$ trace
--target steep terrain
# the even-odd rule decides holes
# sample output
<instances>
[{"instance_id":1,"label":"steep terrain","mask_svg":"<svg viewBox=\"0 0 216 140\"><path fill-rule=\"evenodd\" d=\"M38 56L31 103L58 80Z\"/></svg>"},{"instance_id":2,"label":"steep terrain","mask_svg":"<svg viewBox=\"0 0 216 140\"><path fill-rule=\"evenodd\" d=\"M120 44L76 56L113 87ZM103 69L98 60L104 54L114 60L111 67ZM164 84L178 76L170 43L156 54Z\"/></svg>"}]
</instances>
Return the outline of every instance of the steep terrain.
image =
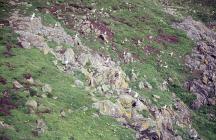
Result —
<instances>
[{"instance_id":1,"label":"steep terrain","mask_svg":"<svg viewBox=\"0 0 216 140\"><path fill-rule=\"evenodd\" d=\"M216 34L202 23L189 18L184 19L185 13L177 9L172 11L163 1L141 0L128 1L112 0L86 0L82 1L76 0L13 0L7 1L1 0L0 5L1 10L0 29L0 93L0 139L5 140L87 140L130 140L134 139L147 140L212 139L216 139L215 104L216 100L215 95L215 42ZM176 3L171 3L175 9Z\"/></svg>"}]
</instances>

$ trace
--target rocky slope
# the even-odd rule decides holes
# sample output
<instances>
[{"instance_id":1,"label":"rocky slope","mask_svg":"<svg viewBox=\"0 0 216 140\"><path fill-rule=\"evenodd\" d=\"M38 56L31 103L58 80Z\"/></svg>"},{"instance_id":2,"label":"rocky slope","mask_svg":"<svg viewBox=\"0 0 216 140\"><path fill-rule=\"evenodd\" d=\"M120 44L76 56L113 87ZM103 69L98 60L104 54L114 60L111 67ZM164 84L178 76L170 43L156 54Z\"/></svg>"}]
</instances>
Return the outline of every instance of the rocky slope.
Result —
<instances>
[{"instance_id":1,"label":"rocky slope","mask_svg":"<svg viewBox=\"0 0 216 140\"><path fill-rule=\"evenodd\" d=\"M178 24L174 24L175 27L183 30L187 32L187 34L191 39L195 41L197 45L194 49L191 55L186 57L186 64L191 70L193 75L196 75L195 78L199 77L198 78L190 81L186 84L187 88L197 96L197 99L193 102L192 106L195 108L199 108L201 106L205 104L214 105L216 104L216 84L215 80L216 76L215 58L216 52L215 54L216 48L216 33L209 29L203 24L199 22L195 21L192 18L188 17L190 18L186 18L183 22Z\"/></svg>"},{"instance_id":2,"label":"rocky slope","mask_svg":"<svg viewBox=\"0 0 216 140\"><path fill-rule=\"evenodd\" d=\"M182 22L171 25L171 15L161 16L162 8L158 2L143 2L138 0L130 3L126 2L117 2L99 1L95 2L87 1L82 2L60 1L17 1L2 2L3 7L11 8L8 17L1 20L1 30L6 36L1 36L1 69L0 73L1 93L0 139L105 139L139 139L162 140L201 139L208 137L198 134L200 127L194 127L193 112L185 103L193 102L192 106L198 108L205 104L215 105L214 64L215 33L207 28L202 24L189 18ZM202 74L200 79L194 79L186 84L192 93L198 97L192 102L192 94L183 89L183 83L187 80L187 76L182 59L193 47L192 43L183 32L176 30L171 26L187 31L188 36L196 42L198 47L191 51L192 55L186 56L186 64L192 72L198 71ZM204 63L202 68L200 63Z\"/></svg>"}]
</instances>

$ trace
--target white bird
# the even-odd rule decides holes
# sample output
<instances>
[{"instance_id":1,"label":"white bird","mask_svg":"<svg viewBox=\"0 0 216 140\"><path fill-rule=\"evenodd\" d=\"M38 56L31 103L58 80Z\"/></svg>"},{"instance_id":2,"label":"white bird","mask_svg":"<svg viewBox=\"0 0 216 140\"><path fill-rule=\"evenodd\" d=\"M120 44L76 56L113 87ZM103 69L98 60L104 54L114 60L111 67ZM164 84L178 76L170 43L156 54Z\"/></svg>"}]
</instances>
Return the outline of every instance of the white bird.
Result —
<instances>
[{"instance_id":1,"label":"white bird","mask_svg":"<svg viewBox=\"0 0 216 140\"><path fill-rule=\"evenodd\" d=\"M58 27L59 25L57 21L55 24L55 27Z\"/></svg>"},{"instance_id":2,"label":"white bird","mask_svg":"<svg viewBox=\"0 0 216 140\"><path fill-rule=\"evenodd\" d=\"M167 68L168 68L168 65L166 65L162 67Z\"/></svg>"},{"instance_id":3,"label":"white bird","mask_svg":"<svg viewBox=\"0 0 216 140\"><path fill-rule=\"evenodd\" d=\"M110 61L110 57L108 57L105 62L106 63L108 63Z\"/></svg>"},{"instance_id":4,"label":"white bird","mask_svg":"<svg viewBox=\"0 0 216 140\"><path fill-rule=\"evenodd\" d=\"M32 21L35 17L35 13L33 13L31 17L31 19Z\"/></svg>"},{"instance_id":5,"label":"white bird","mask_svg":"<svg viewBox=\"0 0 216 140\"><path fill-rule=\"evenodd\" d=\"M132 92L131 88L129 88L128 91L130 94Z\"/></svg>"},{"instance_id":6,"label":"white bird","mask_svg":"<svg viewBox=\"0 0 216 140\"><path fill-rule=\"evenodd\" d=\"M66 67L67 65L69 62L70 61L66 60L65 61Z\"/></svg>"}]
</instances>

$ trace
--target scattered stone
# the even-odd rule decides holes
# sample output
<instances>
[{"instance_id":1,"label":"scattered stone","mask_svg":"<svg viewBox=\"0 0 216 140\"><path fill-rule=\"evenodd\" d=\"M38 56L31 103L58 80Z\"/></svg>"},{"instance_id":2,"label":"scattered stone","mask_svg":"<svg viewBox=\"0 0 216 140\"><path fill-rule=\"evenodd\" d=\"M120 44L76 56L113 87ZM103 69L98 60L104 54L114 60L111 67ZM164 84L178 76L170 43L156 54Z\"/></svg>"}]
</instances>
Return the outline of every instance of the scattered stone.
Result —
<instances>
[{"instance_id":1,"label":"scattered stone","mask_svg":"<svg viewBox=\"0 0 216 140\"><path fill-rule=\"evenodd\" d=\"M124 61L126 63L133 62L134 60L132 54L129 52L126 53L125 51L123 55Z\"/></svg>"},{"instance_id":2,"label":"scattered stone","mask_svg":"<svg viewBox=\"0 0 216 140\"><path fill-rule=\"evenodd\" d=\"M2 121L0 121L0 130L9 129L14 129L14 127L5 123Z\"/></svg>"},{"instance_id":3,"label":"scattered stone","mask_svg":"<svg viewBox=\"0 0 216 140\"><path fill-rule=\"evenodd\" d=\"M30 78L26 79L27 83L28 83L32 85L34 84L34 80L31 76Z\"/></svg>"},{"instance_id":4,"label":"scattered stone","mask_svg":"<svg viewBox=\"0 0 216 140\"><path fill-rule=\"evenodd\" d=\"M131 75L131 81L136 81L137 79L137 75L132 68Z\"/></svg>"},{"instance_id":5,"label":"scattered stone","mask_svg":"<svg viewBox=\"0 0 216 140\"><path fill-rule=\"evenodd\" d=\"M188 133L191 139L197 139L198 138L198 134L196 130L194 129L190 129Z\"/></svg>"},{"instance_id":6,"label":"scattered stone","mask_svg":"<svg viewBox=\"0 0 216 140\"><path fill-rule=\"evenodd\" d=\"M47 95L46 94L42 94L41 97L43 98L47 98Z\"/></svg>"},{"instance_id":7,"label":"scattered stone","mask_svg":"<svg viewBox=\"0 0 216 140\"><path fill-rule=\"evenodd\" d=\"M153 95L154 98L159 99L160 99L160 96L156 95Z\"/></svg>"},{"instance_id":8,"label":"scattered stone","mask_svg":"<svg viewBox=\"0 0 216 140\"><path fill-rule=\"evenodd\" d=\"M101 87L102 91L105 92L109 91L110 90L110 86L108 85L103 84Z\"/></svg>"},{"instance_id":9,"label":"scattered stone","mask_svg":"<svg viewBox=\"0 0 216 140\"><path fill-rule=\"evenodd\" d=\"M15 80L13 83L13 87L16 89L19 89L24 87L19 83L19 82Z\"/></svg>"},{"instance_id":10,"label":"scattered stone","mask_svg":"<svg viewBox=\"0 0 216 140\"><path fill-rule=\"evenodd\" d=\"M62 118L66 117L66 114L64 110L62 109L60 112L61 117L64 117Z\"/></svg>"},{"instance_id":11,"label":"scattered stone","mask_svg":"<svg viewBox=\"0 0 216 140\"><path fill-rule=\"evenodd\" d=\"M42 88L42 91L45 93L51 93L52 92L52 88L49 84L45 84Z\"/></svg>"},{"instance_id":12,"label":"scattered stone","mask_svg":"<svg viewBox=\"0 0 216 140\"><path fill-rule=\"evenodd\" d=\"M46 46L47 47L43 47L42 50L43 54L44 52L44 55L46 55L50 52L50 48Z\"/></svg>"},{"instance_id":13,"label":"scattered stone","mask_svg":"<svg viewBox=\"0 0 216 140\"><path fill-rule=\"evenodd\" d=\"M59 98L56 96L53 97L54 101L55 100Z\"/></svg>"},{"instance_id":14,"label":"scattered stone","mask_svg":"<svg viewBox=\"0 0 216 140\"><path fill-rule=\"evenodd\" d=\"M148 83L145 79L144 81L140 81L139 84L139 88L140 90L145 89L150 89L151 91L152 87L150 83Z\"/></svg>"},{"instance_id":15,"label":"scattered stone","mask_svg":"<svg viewBox=\"0 0 216 140\"><path fill-rule=\"evenodd\" d=\"M160 90L163 91L167 91L168 89L167 85L168 87L168 82L166 80L164 81L163 82L160 86Z\"/></svg>"},{"instance_id":16,"label":"scattered stone","mask_svg":"<svg viewBox=\"0 0 216 140\"><path fill-rule=\"evenodd\" d=\"M138 85L140 90L144 89L145 87L143 82L142 81L138 83L140 84Z\"/></svg>"},{"instance_id":17,"label":"scattered stone","mask_svg":"<svg viewBox=\"0 0 216 140\"><path fill-rule=\"evenodd\" d=\"M75 80L74 84L78 87L80 87L80 88L84 87L84 83L83 82L79 80Z\"/></svg>"},{"instance_id":18,"label":"scattered stone","mask_svg":"<svg viewBox=\"0 0 216 140\"><path fill-rule=\"evenodd\" d=\"M38 103L34 100L31 99L27 101L26 104L25 104L28 109L29 113L35 113L37 109L38 104L36 104Z\"/></svg>"},{"instance_id":19,"label":"scattered stone","mask_svg":"<svg viewBox=\"0 0 216 140\"><path fill-rule=\"evenodd\" d=\"M216 105L216 97L212 97L214 98L208 98L208 103L211 105Z\"/></svg>"},{"instance_id":20,"label":"scattered stone","mask_svg":"<svg viewBox=\"0 0 216 140\"><path fill-rule=\"evenodd\" d=\"M36 121L36 128L32 131L35 136L41 136L45 133L48 128L46 125L46 123L41 119L40 119Z\"/></svg>"},{"instance_id":21,"label":"scattered stone","mask_svg":"<svg viewBox=\"0 0 216 140\"><path fill-rule=\"evenodd\" d=\"M37 109L37 112L40 113L51 113L51 109L50 108L43 105L39 105Z\"/></svg>"},{"instance_id":22,"label":"scattered stone","mask_svg":"<svg viewBox=\"0 0 216 140\"><path fill-rule=\"evenodd\" d=\"M99 115L95 113L94 114L93 112L92 117L97 118L99 118Z\"/></svg>"},{"instance_id":23,"label":"scattered stone","mask_svg":"<svg viewBox=\"0 0 216 140\"><path fill-rule=\"evenodd\" d=\"M207 76L203 76L202 81L203 83L207 85L208 84L208 80Z\"/></svg>"}]
</instances>

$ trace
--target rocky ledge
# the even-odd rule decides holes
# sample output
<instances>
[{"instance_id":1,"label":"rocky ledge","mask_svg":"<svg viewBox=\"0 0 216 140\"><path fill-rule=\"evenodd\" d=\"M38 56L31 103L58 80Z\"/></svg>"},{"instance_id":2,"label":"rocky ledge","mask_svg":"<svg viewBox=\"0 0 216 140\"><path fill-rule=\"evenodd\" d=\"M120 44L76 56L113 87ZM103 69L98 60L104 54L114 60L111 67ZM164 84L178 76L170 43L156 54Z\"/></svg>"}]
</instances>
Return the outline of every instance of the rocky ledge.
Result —
<instances>
[{"instance_id":1,"label":"rocky ledge","mask_svg":"<svg viewBox=\"0 0 216 140\"><path fill-rule=\"evenodd\" d=\"M195 41L196 45L192 51L192 53L186 57L185 61L186 65L190 70L192 75L192 79L186 82L185 86L195 95L196 95L197 99L193 102L192 107L197 109L206 104L211 105L215 105L216 103L216 33L209 29L202 23L194 20L190 17L188 17L182 22L173 24L174 27L180 29L184 30L191 39Z\"/></svg>"}]
</instances>

